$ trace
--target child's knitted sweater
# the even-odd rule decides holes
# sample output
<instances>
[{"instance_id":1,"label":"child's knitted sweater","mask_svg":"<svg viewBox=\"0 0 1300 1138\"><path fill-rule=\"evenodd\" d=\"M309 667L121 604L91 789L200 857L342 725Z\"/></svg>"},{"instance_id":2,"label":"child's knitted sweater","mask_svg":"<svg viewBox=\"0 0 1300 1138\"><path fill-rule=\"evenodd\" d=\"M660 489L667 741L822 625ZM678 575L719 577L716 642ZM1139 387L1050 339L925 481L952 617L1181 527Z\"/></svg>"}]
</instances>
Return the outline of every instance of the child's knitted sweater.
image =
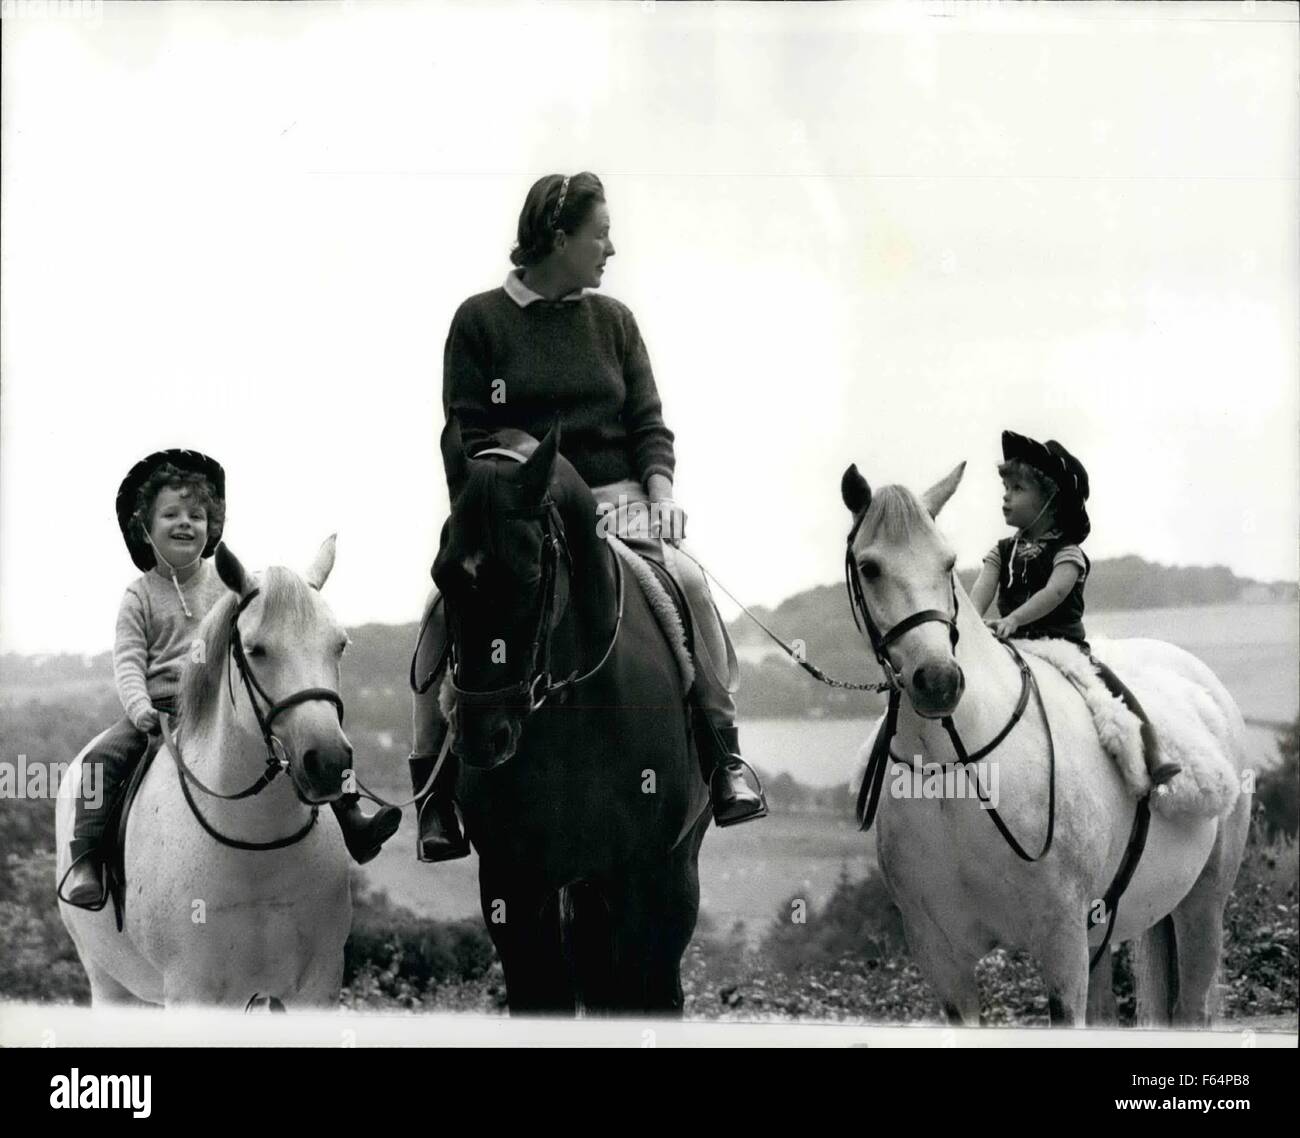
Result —
<instances>
[{"instance_id":1,"label":"child's knitted sweater","mask_svg":"<svg viewBox=\"0 0 1300 1138\"><path fill-rule=\"evenodd\" d=\"M126 590L118 613L114 651L114 673L118 693L127 715L138 726L155 701L173 702L178 690L181 666L191 654L203 618L228 589L218 576L210 560L203 560L189 579L179 584L191 615L187 616L171 578L153 570L139 577Z\"/></svg>"}]
</instances>

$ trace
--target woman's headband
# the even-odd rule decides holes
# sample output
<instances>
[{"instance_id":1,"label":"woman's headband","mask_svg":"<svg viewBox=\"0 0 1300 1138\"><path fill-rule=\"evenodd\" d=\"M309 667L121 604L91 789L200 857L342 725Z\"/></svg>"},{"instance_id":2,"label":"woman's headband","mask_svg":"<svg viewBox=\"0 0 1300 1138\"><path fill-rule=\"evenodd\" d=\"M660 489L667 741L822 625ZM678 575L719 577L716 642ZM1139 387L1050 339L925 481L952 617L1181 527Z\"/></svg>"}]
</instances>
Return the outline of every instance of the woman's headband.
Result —
<instances>
[{"instance_id":1,"label":"woman's headband","mask_svg":"<svg viewBox=\"0 0 1300 1138\"><path fill-rule=\"evenodd\" d=\"M558 199L551 216L550 228L554 230L558 227L558 221L564 205L570 181L570 176L565 176L562 182Z\"/></svg>"}]
</instances>

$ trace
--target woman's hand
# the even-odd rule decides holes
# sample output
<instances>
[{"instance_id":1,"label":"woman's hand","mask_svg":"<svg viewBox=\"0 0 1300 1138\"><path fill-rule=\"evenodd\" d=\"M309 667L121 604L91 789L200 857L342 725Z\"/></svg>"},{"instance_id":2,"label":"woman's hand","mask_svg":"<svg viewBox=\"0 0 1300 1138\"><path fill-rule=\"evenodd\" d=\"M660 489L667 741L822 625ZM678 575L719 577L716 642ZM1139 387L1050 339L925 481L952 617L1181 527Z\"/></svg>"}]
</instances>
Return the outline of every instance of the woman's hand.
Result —
<instances>
[{"instance_id":1,"label":"woman's hand","mask_svg":"<svg viewBox=\"0 0 1300 1138\"><path fill-rule=\"evenodd\" d=\"M648 481L647 489L651 502L651 533L677 547L685 537L687 512L672 498L673 488L672 481L660 474L653 474Z\"/></svg>"}]
</instances>

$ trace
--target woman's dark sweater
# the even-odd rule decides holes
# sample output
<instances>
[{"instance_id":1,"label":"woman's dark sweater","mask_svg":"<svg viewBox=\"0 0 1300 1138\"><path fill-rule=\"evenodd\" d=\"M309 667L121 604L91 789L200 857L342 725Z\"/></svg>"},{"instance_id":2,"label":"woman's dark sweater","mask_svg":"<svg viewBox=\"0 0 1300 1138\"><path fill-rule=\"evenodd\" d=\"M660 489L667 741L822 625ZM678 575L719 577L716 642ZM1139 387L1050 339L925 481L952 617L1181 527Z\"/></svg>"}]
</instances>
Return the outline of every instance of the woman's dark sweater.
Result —
<instances>
[{"instance_id":1,"label":"woman's dark sweater","mask_svg":"<svg viewBox=\"0 0 1300 1138\"><path fill-rule=\"evenodd\" d=\"M673 434L666 426L648 355L630 309L612 298L590 293L560 301L537 300L522 306L501 287L466 299L453 318L444 353L443 409L446 416L457 418L465 447L471 455L499 428L512 427L541 438L557 416L562 428L560 450L591 487L631 479L645 483L653 472L672 478L675 465Z\"/></svg>"}]
</instances>

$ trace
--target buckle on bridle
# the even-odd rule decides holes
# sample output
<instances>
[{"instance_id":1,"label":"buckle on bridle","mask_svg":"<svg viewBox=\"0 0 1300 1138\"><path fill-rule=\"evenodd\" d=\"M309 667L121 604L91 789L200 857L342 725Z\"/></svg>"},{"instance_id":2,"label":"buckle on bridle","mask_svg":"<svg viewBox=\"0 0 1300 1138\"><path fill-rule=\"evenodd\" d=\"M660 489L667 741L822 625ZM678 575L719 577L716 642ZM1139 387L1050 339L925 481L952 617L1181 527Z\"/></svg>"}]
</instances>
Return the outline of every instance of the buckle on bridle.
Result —
<instances>
[{"instance_id":1,"label":"buckle on bridle","mask_svg":"<svg viewBox=\"0 0 1300 1138\"><path fill-rule=\"evenodd\" d=\"M269 734L267 738L268 764L274 771L288 773L290 768L288 756L283 744L275 734Z\"/></svg>"},{"instance_id":2,"label":"buckle on bridle","mask_svg":"<svg viewBox=\"0 0 1300 1138\"><path fill-rule=\"evenodd\" d=\"M535 675L528 688L528 697L531 711L536 711L545 703L550 694L552 683L552 677L549 671L543 671ZM539 695L538 690L539 684L544 685Z\"/></svg>"}]
</instances>

